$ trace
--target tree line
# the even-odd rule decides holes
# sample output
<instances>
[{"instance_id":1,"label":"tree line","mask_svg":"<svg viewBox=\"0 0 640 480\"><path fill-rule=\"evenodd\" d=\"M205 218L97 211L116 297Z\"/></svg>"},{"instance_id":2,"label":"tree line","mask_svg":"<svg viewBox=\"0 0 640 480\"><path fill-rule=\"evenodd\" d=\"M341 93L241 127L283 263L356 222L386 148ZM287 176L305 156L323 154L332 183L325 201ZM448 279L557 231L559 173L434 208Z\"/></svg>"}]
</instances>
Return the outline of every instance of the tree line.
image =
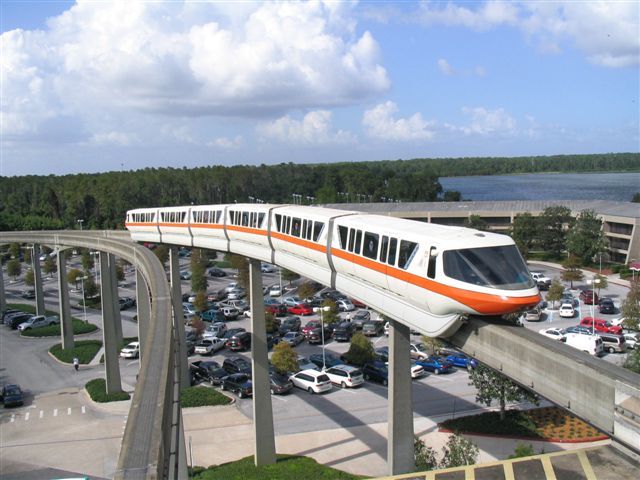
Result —
<instances>
[{"instance_id":1,"label":"tree line","mask_svg":"<svg viewBox=\"0 0 640 480\"><path fill-rule=\"evenodd\" d=\"M310 204L371 202L404 202L457 201L461 199L459 192L443 190L438 177L445 176L498 174L559 171L640 171L640 154L620 153L616 154L504 158L452 158L318 164L299 164L216 166L193 168L147 168L137 171L53 176L0 177L0 231L85 228L96 229L122 228L126 211L135 208L195 204L244 203L287 203Z\"/></svg>"}]
</instances>

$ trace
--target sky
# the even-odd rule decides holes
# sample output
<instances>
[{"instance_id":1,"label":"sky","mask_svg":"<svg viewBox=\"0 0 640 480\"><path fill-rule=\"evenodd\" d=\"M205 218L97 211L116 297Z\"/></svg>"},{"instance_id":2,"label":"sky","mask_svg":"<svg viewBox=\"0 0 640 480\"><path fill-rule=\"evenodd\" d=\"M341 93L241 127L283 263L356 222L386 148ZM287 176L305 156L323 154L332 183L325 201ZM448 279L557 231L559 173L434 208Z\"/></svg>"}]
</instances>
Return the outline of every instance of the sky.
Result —
<instances>
[{"instance_id":1,"label":"sky","mask_svg":"<svg viewBox=\"0 0 640 480\"><path fill-rule=\"evenodd\" d=\"M0 176L15 176L126 171L154 167L186 167L247 164L310 163L480 156L519 156L640 151L640 1L583 1L351 2L95 1L1 0L0 5Z\"/></svg>"}]
</instances>

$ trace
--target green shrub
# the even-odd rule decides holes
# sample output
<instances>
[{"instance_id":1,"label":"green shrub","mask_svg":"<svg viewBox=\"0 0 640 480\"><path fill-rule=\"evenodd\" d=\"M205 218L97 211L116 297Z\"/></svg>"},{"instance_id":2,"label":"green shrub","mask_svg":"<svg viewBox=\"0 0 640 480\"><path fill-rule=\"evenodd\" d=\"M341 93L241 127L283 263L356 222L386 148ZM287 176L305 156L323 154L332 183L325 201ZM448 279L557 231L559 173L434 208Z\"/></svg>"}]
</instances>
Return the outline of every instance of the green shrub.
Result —
<instances>
[{"instance_id":1,"label":"green shrub","mask_svg":"<svg viewBox=\"0 0 640 480\"><path fill-rule=\"evenodd\" d=\"M62 348L62 344L56 344L50 348L49 352L62 362L71 364L76 356L81 364L88 364L95 356L102 347L102 342L98 340L84 340L75 342L74 348L65 350Z\"/></svg>"},{"instance_id":2,"label":"green shrub","mask_svg":"<svg viewBox=\"0 0 640 480\"><path fill-rule=\"evenodd\" d=\"M351 340L351 344L349 349L345 356L349 362L355 365L363 365L374 360L375 358L375 352L371 341L361 333L355 333Z\"/></svg>"},{"instance_id":3,"label":"green shrub","mask_svg":"<svg viewBox=\"0 0 640 480\"><path fill-rule=\"evenodd\" d=\"M85 386L86 389L93 401L101 403L129 400L130 396L128 392L119 392L107 395L106 390L106 383L104 379L100 378L89 381Z\"/></svg>"},{"instance_id":4,"label":"green shrub","mask_svg":"<svg viewBox=\"0 0 640 480\"><path fill-rule=\"evenodd\" d=\"M231 262L229 261L218 261L214 262L214 264L216 267L223 268L231 268Z\"/></svg>"},{"instance_id":5,"label":"green shrub","mask_svg":"<svg viewBox=\"0 0 640 480\"><path fill-rule=\"evenodd\" d=\"M525 412L517 410L509 410L505 412L505 419L501 422L499 412L487 412L482 414L462 417L445 421L440 425L444 428L462 433L481 433L503 435L514 435L535 438L540 438L536 425L528 416Z\"/></svg>"},{"instance_id":6,"label":"green shrub","mask_svg":"<svg viewBox=\"0 0 640 480\"><path fill-rule=\"evenodd\" d=\"M181 406L184 408L206 406L210 406L227 405L233 400L215 389L204 387L197 387L187 387L181 391Z\"/></svg>"},{"instance_id":7,"label":"green shrub","mask_svg":"<svg viewBox=\"0 0 640 480\"><path fill-rule=\"evenodd\" d=\"M514 453L507 458L512 459L526 457L536 455L532 445L528 444L518 443L514 451Z\"/></svg>"}]
</instances>

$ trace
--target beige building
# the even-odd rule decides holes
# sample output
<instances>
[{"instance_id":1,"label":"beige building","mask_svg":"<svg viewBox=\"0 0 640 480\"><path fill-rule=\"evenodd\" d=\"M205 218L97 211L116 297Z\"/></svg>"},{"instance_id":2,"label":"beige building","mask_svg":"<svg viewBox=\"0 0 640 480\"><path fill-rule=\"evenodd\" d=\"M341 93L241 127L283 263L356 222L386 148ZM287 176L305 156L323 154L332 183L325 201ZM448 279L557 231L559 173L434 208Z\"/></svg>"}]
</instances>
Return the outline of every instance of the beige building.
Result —
<instances>
[{"instance_id":1,"label":"beige building","mask_svg":"<svg viewBox=\"0 0 640 480\"><path fill-rule=\"evenodd\" d=\"M353 210L446 225L463 226L465 220L472 215L477 215L487 222L492 230L499 232L509 230L516 215L527 212L535 216L539 215L549 206L564 206L569 208L574 216L585 210L592 210L602 219L604 232L609 245L608 249L609 259L614 262L627 263L640 260L640 203L594 200L543 200L539 201L496 201L377 203L333 204L325 206L335 208Z\"/></svg>"}]
</instances>

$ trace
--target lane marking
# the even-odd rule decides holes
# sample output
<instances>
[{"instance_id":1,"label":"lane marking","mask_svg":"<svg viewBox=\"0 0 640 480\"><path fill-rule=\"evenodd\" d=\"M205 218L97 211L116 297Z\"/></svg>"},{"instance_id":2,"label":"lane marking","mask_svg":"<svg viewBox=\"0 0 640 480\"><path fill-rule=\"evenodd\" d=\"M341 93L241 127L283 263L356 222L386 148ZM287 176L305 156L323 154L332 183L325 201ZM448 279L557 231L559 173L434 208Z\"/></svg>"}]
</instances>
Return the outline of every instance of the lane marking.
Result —
<instances>
[{"instance_id":1,"label":"lane marking","mask_svg":"<svg viewBox=\"0 0 640 480\"><path fill-rule=\"evenodd\" d=\"M58 409L54 409L53 414L54 417L56 417L58 413Z\"/></svg>"},{"instance_id":2,"label":"lane marking","mask_svg":"<svg viewBox=\"0 0 640 480\"><path fill-rule=\"evenodd\" d=\"M39 414L39 418L42 419L44 415L44 411L42 410L40 410Z\"/></svg>"},{"instance_id":3,"label":"lane marking","mask_svg":"<svg viewBox=\"0 0 640 480\"><path fill-rule=\"evenodd\" d=\"M67 411L67 414L70 415L71 415L72 408L70 406Z\"/></svg>"},{"instance_id":4,"label":"lane marking","mask_svg":"<svg viewBox=\"0 0 640 480\"><path fill-rule=\"evenodd\" d=\"M15 414L12 414L11 417L10 421L12 424L15 420Z\"/></svg>"},{"instance_id":5,"label":"lane marking","mask_svg":"<svg viewBox=\"0 0 640 480\"><path fill-rule=\"evenodd\" d=\"M30 412L26 412L25 417L25 421L28 421L30 416Z\"/></svg>"},{"instance_id":6,"label":"lane marking","mask_svg":"<svg viewBox=\"0 0 640 480\"><path fill-rule=\"evenodd\" d=\"M81 409L82 413L83 414L87 413L86 412L85 406L83 405Z\"/></svg>"}]
</instances>

